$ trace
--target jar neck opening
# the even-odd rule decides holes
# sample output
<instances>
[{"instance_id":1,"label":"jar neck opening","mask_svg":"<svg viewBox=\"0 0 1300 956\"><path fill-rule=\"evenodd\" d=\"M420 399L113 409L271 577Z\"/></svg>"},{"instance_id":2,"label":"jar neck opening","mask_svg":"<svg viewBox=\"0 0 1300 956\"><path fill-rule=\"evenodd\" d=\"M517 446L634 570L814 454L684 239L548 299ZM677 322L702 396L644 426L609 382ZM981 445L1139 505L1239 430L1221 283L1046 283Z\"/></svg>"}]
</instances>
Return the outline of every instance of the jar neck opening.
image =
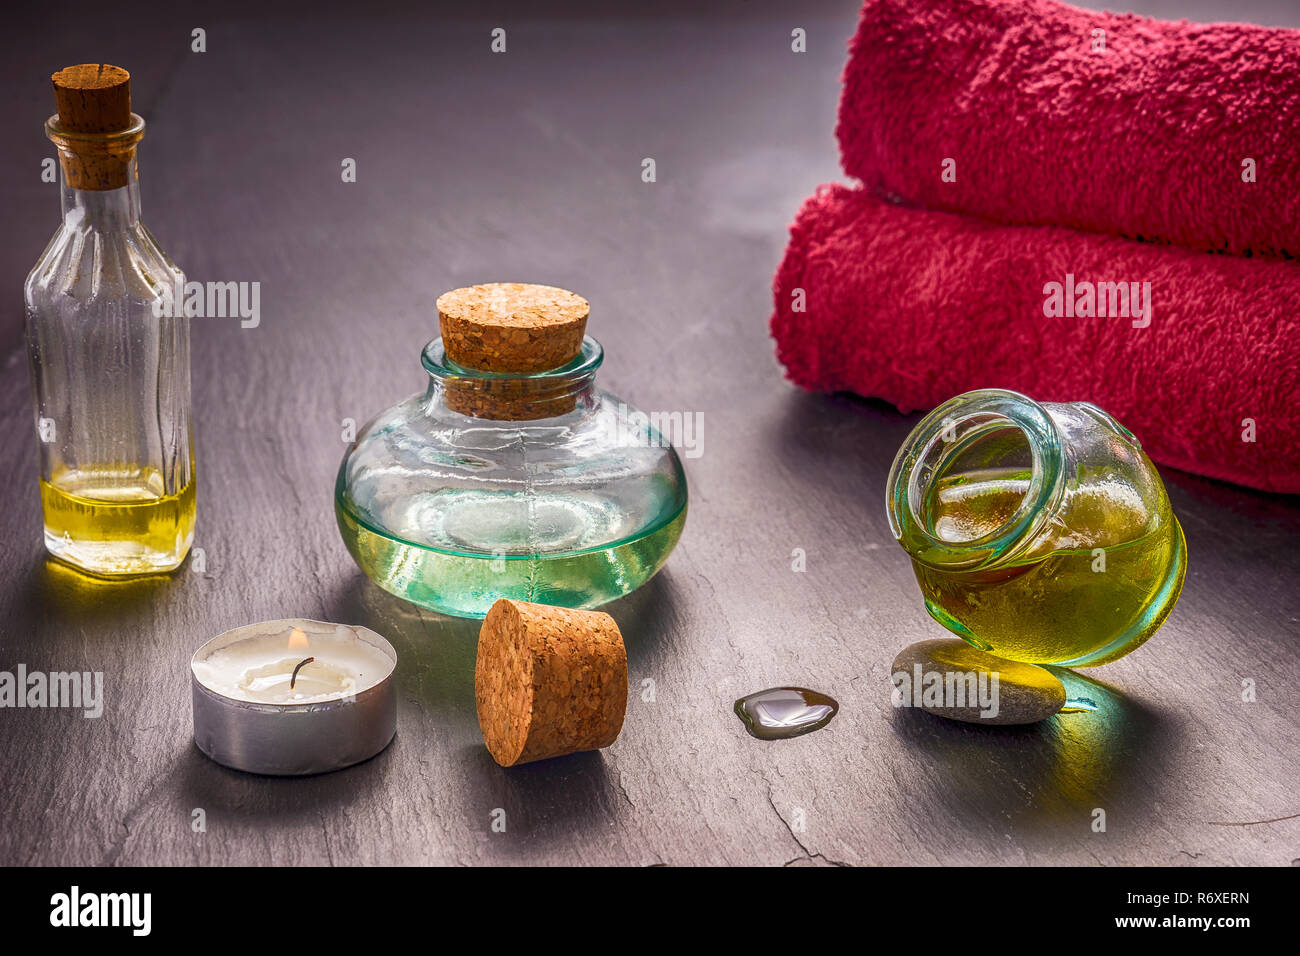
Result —
<instances>
[{"instance_id":1,"label":"jar neck opening","mask_svg":"<svg viewBox=\"0 0 1300 956\"><path fill-rule=\"evenodd\" d=\"M983 390L958 396L935 409L918 424L896 456L888 483L888 508L891 531L913 558L926 565L953 571L987 568L1011 560L1029 545L1060 502L1065 483L1061 438L1051 416L1041 405L1018 393L1001 390Z\"/></svg>"},{"instance_id":2,"label":"jar neck opening","mask_svg":"<svg viewBox=\"0 0 1300 956\"><path fill-rule=\"evenodd\" d=\"M498 373L467 368L452 361L447 355L441 338L433 339L422 352L422 364L430 376L429 399L440 397L453 411L472 417L499 420L517 421L559 417L573 411L593 389L595 375L603 361L603 349L595 339L585 336L580 354L570 362L553 369L528 373Z\"/></svg>"},{"instance_id":3,"label":"jar neck opening","mask_svg":"<svg viewBox=\"0 0 1300 956\"><path fill-rule=\"evenodd\" d=\"M141 218L141 205L135 161L132 157L125 166L127 184L115 189L93 190L81 189L72 185L65 169L61 177L60 194L62 215L67 226L75 228L93 228L103 232L123 231L137 226Z\"/></svg>"}]
</instances>

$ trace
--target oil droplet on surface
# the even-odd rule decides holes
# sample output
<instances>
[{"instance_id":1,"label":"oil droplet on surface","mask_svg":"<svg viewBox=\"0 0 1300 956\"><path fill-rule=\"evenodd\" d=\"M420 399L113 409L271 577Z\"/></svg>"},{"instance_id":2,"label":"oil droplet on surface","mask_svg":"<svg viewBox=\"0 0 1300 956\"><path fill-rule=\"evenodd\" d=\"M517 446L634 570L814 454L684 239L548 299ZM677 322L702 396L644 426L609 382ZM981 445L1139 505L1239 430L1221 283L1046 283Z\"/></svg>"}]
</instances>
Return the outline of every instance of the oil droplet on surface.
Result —
<instances>
[{"instance_id":1,"label":"oil droplet on surface","mask_svg":"<svg viewBox=\"0 0 1300 956\"><path fill-rule=\"evenodd\" d=\"M786 739L815 731L827 725L838 711L838 703L831 697L805 688L779 687L764 690L741 698L734 703L734 710L751 736L764 740Z\"/></svg>"}]
</instances>

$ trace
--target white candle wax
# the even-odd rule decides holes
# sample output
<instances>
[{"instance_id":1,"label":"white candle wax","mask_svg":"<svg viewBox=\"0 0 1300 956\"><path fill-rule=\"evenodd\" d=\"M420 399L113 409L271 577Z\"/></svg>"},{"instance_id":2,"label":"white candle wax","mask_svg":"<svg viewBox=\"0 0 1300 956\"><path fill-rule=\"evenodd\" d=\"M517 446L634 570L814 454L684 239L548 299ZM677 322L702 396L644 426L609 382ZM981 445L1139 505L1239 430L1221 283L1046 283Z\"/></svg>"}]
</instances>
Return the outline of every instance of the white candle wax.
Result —
<instances>
[{"instance_id":1,"label":"white candle wax","mask_svg":"<svg viewBox=\"0 0 1300 956\"><path fill-rule=\"evenodd\" d=\"M382 751L394 737L396 721L396 695L393 676L397 658L392 645L369 629L304 620L283 620L250 625L221 634L198 649L191 662L194 735L198 748L217 762L236 769L271 775L302 775L336 770L365 760Z\"/></svg>"},{"instance_id":2,"label":"white candle wax","mask_svg":"<svg viewBox=\"0 0 1300 956\"><path fill-rule=\"evenodd\" d=\"M271 704L311 704L348 697L372 686L392 673L393 663L379 648L358 638L352 628L303 621L283 623L281 628L244 637L194 660L192 667L197 680L212 691L237 700Z\"/></svg>"}]
</instances>

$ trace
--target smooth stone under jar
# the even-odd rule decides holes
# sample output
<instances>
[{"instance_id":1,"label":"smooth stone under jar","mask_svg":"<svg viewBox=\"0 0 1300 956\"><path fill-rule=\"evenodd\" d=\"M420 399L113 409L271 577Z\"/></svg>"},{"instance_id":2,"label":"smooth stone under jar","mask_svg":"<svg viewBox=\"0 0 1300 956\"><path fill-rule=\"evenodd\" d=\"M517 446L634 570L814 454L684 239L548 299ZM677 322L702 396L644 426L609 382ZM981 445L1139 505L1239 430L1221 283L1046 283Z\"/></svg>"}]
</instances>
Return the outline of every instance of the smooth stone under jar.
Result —
<instances>
[{"instance_id":1,"label":"smooth stone under jar","mask_svg":"<svg viewBox=\"0 0 1300 956\"><path fill-rule=\"evenodd\" d=\"M946 638L921 641L904 648L894 659L891 670L892 698L895 707L912 707L946 718L963 722L998 726L1035 723L1063 711L1070 712L1093 710L1096 706L1089 700L1068 701L1063 683L1045 667L998 658L959 640Z\"/></svg>"},{"instance_id":2,"label":"smooth stone under jar","mask_svg":"<svg viewBox=\"0 0 1300 956\"><path fill-rule=\"evenodd\" d=\"M649 580L663 565L682 532L687 510L686 479L677 453L644 415L593 384L604 354L596 340L585 336L586 300L548 286L500 283L457 290L438 299L443 336L427 344L421 360L430 377L427 390L382 412L362 429L338 469L335 499L339 531L356 562L375 583L409 602L450 615L481 619L499 598L575 608L594 608L629 593Z\"/></svg>"},{"instance_id":3,"label":"smooth stone under jar","mask_svg":"<svg viewBox=\"0 0 1300 956\"><path fill-rule=\"evenodd\" d=\"M1089 403L1039 403L1009 390L980 390L959 395L935 409L917 425L896 456L887 486L890 529L911 558L927 609L936 620L974 646L1008 660L1067 666L1094 666L1112 661L1136 649L1159 628L1177 601L1186 571L1185 542L1159 474L1134 436L1107 413Z\"/></svg>"}]
</instances>

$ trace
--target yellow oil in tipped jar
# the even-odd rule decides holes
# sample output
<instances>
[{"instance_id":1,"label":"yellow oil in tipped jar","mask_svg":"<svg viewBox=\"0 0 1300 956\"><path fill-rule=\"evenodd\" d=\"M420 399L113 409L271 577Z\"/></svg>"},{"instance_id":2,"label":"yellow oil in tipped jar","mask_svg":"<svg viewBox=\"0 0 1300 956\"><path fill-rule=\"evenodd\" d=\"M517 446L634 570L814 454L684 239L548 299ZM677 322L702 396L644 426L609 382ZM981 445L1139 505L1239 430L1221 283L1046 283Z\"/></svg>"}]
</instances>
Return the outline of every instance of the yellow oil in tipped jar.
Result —
<instances>
[{"instance_id":1,"label":"yellow oil in tipped jar","mask_svg":"<svg viewBox=\"0 0 1300 956\"><path fill-rule=\"evenodd\" d=\"M153 468L117 466L57 470L50 480L40 480L47 549L55 556L90 574L105 575L149 574L173 570L184 560L192 542L196 509L195 483L192 473L188 482L175 493L167 493L162 474Z\"/></svg>"},{"instance_id":2,"label":"yellow oil in tipped jar","mask_svg":"<svg viewBox=\"0 0 1300 956\"><path fill-rule=\"evenodd\" d=\"M1121 647L1086 661L1088 665L1102 664L1134 649L1157 629L1172 608L1172 601L1162 599L1162 592L1182 587L1184 546L1182 532L1166 503L1154 530L1144 503L1123 484L1105 482L1087 486L1073 494L1067 514L1068 524L1054 523L1042 531L1022 555L994 571L941 572L917 562L913 565L930 615L970 642L1002 657L1033 663L1067 662L1107 647L1117 635L1132 635ZM959 545L994 533L1008 521L1023 500L1030 483L1029 471L988 472L944 477L933 486L927 510L938 538Z\"/></svg>"},{"instance_id":3,"label":"yellow oil in tipped jar","mask_svg":"<svg viewBox=\"0 0 1300 956\"><path fill-rule=\"evenodd\" d=\"M918 424L897 454L888 483L887 511L892 531L911 559L926 608L936 620L977 647L1013 661L1071 667L1104 664L1135 650L1161 626L1177 601L1186 572L1186 545L1160 476L1134 435L1091 402L1039 403L1011 390L989 389L961 394L935 409Z\"/></svg>"}]
</instances>

